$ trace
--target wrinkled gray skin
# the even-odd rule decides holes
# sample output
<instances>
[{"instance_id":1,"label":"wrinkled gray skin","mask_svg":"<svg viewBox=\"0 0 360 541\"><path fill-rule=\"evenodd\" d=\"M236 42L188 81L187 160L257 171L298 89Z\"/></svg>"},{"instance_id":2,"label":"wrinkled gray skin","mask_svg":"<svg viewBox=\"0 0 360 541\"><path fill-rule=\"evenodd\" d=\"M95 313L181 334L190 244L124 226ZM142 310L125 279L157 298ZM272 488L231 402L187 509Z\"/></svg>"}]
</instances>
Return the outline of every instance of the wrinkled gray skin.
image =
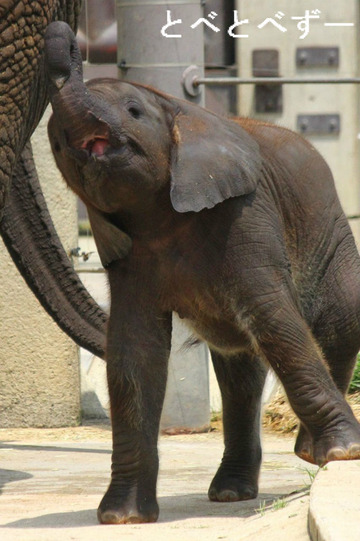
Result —
<instances>
[{"instance_id":1,"label":"wrinkled gray skin","mask_svg":"<svg viewBox=\"0 0 360 541\"><path fill-rule=\"evenodd\" d=\"M80 6L80 0L31 0L2 0L0 7L0 226L0 233L16 265L26 281L44 307L60 326L66 332L80 345L100 356L104 356L106 316L87 293L74 271L53 227L38 181L29 140L31 134L37 125L48 101L47 86L43 62L44 35L46 27L52 20L63 19L75 28Z\"/></svg>"},{"instance_id":2,"label":"wrinkled gray skin","mask_svg":"<svg viewBox=\"0 0 360 541\"><path fill-rule=\"evenodd\" d=\"M157 519L156 482L158 469L157 438L166 382L171 333L171 311L185 319L196 337L209 344L222 395L225 445L224 457L208 491L211 501L231 501L256 498L261 455L259 432L261 395L268 363L277 374L301 423L295 451L303 459L321 466L331 460L360 459L360 427L344 398L360 343L360 261L350 229L340 205L329 168L314 148L297 134L282 128L249 119L227 120L187 103L148 88L108 79L82 83L81 62L72 31L61 23L49 26L46 39L47 63L54 114L48 128L56 161L70 187L81 196L87 205L101 258L107 268L111 292L111 310L107 341L107 369L113 429L112 481L97 511L102 523L150 522Z\"/></svg>"}]
</instances>

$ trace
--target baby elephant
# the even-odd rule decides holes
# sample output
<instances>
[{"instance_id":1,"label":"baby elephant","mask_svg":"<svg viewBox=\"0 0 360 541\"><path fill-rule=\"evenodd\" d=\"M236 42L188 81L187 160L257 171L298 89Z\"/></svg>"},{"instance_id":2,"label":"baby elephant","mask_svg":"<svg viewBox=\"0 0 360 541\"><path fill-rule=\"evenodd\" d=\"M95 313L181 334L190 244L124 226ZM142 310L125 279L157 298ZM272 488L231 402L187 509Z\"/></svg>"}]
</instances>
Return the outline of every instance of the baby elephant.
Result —
<instances>
[{"instance_id":1,"label":"baby elephant","mask_svg":"<svg viewBox=\"0 0 360 541\"><path fill-rule=\"evenodd\" d=\"M209 488L209 498L220 502L256 498L261 455L259 432L261 395L268 364L275 370L301 423L295 449L297 456L321 466L331 460L360 459L360 427L344 398L360 344L360 261L350 229L340 205L329 168L314 148L297 134L271 124L243 118L232 121L150 88L110 79L98 79L83 85L81 69L81 57L73 35L64 22L51 24L46 35L47 67L54 112L48 128L55 159L68 184L85 201L102 263L107 270L111 293L111 310L107 339L107 370L113 430L112 481L97 511L101 523L151 522L157 519L156 485L158 469L157 439L166 383L173 310L188 323L195 337L208 343L222 395L225 448L223 460Z\"/></svg>"}]
</instances>

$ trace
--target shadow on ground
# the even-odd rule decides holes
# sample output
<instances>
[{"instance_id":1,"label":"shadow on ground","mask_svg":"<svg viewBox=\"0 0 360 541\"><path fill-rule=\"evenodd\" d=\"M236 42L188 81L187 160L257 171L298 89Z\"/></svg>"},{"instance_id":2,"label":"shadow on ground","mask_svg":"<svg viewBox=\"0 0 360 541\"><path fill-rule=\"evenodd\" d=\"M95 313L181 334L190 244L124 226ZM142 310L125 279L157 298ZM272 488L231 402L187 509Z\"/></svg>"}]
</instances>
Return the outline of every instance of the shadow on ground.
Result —
<instances>
[{"instance_id":1,"label":"shadow on ground","mask_svg":"<svg viewBox=\"0 0 360 541\"><path fill-rule=\"evenodd\" d=\"M160 517L157 523L169 523L188 519L209 517L216 518L231 517L246 518L259 514L261 505L265 502L266 507L271 507L272 504L280 499L289 497L289 494L279 494L261 493L257 499L242 502L226 503L222 503L210 502L204 494L188 494L159 498L160 512ZM86 509L77 511L46 514L27 519L23 519L0 526L0 528L35 529L56 528L79 528L98 525L96 509ZM291 497L292 500L303 497L303 492Z\"/></svg>"},{"instance_id":2,"label":"shadow on ground","mask_svg":"<svg viewBox=\"0 0 360 541\"><path fill-rule=\"evenodd\" d=\"M0 442L0 450L7 450L30 451L44 451L67 452L82 453L105 454L109 454L113 453L111 449L99 449L83 448L60 446L55 446L44 444L40 445L22 444L16 444L6 443Z\"/></svg>"},{"instance_id":3,"label":"shadow on ground","mask_svg":"<svg viewBox=\"0 0 360 541\"><path fill-rule=\"evenodd\" d=\"M6 484L17 481L27 480L33 477L34 476L28 473L22 471L12 470L0 469L0 493L1 495Z\"/></svg>"}]
</instances>

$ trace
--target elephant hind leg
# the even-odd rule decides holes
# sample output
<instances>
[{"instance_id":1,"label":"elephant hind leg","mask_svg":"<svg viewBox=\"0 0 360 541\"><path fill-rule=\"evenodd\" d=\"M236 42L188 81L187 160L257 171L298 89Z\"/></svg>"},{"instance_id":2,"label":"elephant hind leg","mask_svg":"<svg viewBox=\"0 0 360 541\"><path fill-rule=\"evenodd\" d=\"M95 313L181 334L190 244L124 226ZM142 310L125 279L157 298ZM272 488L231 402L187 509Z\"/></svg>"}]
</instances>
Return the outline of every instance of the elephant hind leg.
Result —
<instances>
[{"instance_id":1,"label":"elephant hind leg","mask_svg":"<svg viewBox=\"0 0 360 541\"><path fill-rule=\"evenodd\" d=\"M256 325L258 346L262 354L268 361L281 380L294 411L311 436L312 440L312 447L308 456L301 457L320 466L332 460L346 460L360 458L360 426L331 376L322 352L310 328L290 296L284 292L265 303L258 303L253 312L253 320Z\"/></svg>"},{"instance_id":2,"label":"elephant hind leg","mask_svg":"<svg viewBox=\"0 0 360 541\"><path fill-rule=\"evenodd\" d=\"M245 354L229 357L224 357L217 352L212 352L212 359L221 392L223 405L223 421L225 448L221 464L209 488L208 495L210 500L223 502L232 501L237 501L256 498L258 491L258 479L261 461L260 425L261 403L261 397L267 369L259 358Z\"/></svg>"},{"instance_id":3,"label":"elephant hind leg","mask_svg":"<svg viewBox=\"0 0 360 541\"><path fill-rule=\"evenodd\" d=\"M325 354L325 358L330 369L333 381L341 393L345 396L350 381L357 356L352 354L346 355L346 346L344 343L344 354L340 354L333 357L331 354ZM315 464L314 458L313 439L306 427L301 422L295 445L295 453L302 459ZM332 460L341 460L343 455L341 451L337 457L334 453ZM343 370L339 369L343 366Z\"/></svg>"},{"instance_id":4,"label":"elephant hind leg","mask_svg":"<svg viewBox=\"0 0 360 541\"><path fill-rule=\"evenodd\" d=\"M319 296L321 300L321 308L315 315L312 330L313 334L321 348L330 371L331 376L338 390L345 396L352 376L358 353L360 349L360 272L358 259L356 254L356 258L352 265L345 257L333 262L337 272L332 272L331 267L322 285L322 290ZM305 426L301 424L295 446L295 451L298 456L310 462L313 461L313 445L312 438ZM341 452L338 457L334 456L334 460L343 458Z\"/></svg>"}]
</instances>

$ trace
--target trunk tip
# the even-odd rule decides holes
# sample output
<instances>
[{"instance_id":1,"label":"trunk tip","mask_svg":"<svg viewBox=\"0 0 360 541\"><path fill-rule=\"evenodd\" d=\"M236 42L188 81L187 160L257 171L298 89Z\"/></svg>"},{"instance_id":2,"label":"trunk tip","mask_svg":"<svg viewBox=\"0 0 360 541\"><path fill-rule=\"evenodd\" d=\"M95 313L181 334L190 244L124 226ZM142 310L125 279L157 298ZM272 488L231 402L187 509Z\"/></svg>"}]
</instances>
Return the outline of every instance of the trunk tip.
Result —
<instances>
[{"instance_id":1,"label":"trunk tip","mask_svg":"<svg viewBox=\"0 0 360 541\"><path fill-rule=\"evenodd\" d=\"M80 52L73 32L67 23L60 21L56 21L49 24L45 33L45 57L47 74L50 80L59 91L64 85L71 75L72 68L72 64L81 65L82 61Z\"/></svg>"},{"instance_id":2,"label":"trunk tip","mask_svg":"<svg viewBox=\"0 0 360 541\"><path fill-rule=\"evenodd\" d=\"M65 39L70 42L74 40L75 38L74 34L70 26L66 22L62 21L52 21L47 27L45 34L45 41L50 40L55 37L59 37Z\"/></svg>"}]
</instances>

